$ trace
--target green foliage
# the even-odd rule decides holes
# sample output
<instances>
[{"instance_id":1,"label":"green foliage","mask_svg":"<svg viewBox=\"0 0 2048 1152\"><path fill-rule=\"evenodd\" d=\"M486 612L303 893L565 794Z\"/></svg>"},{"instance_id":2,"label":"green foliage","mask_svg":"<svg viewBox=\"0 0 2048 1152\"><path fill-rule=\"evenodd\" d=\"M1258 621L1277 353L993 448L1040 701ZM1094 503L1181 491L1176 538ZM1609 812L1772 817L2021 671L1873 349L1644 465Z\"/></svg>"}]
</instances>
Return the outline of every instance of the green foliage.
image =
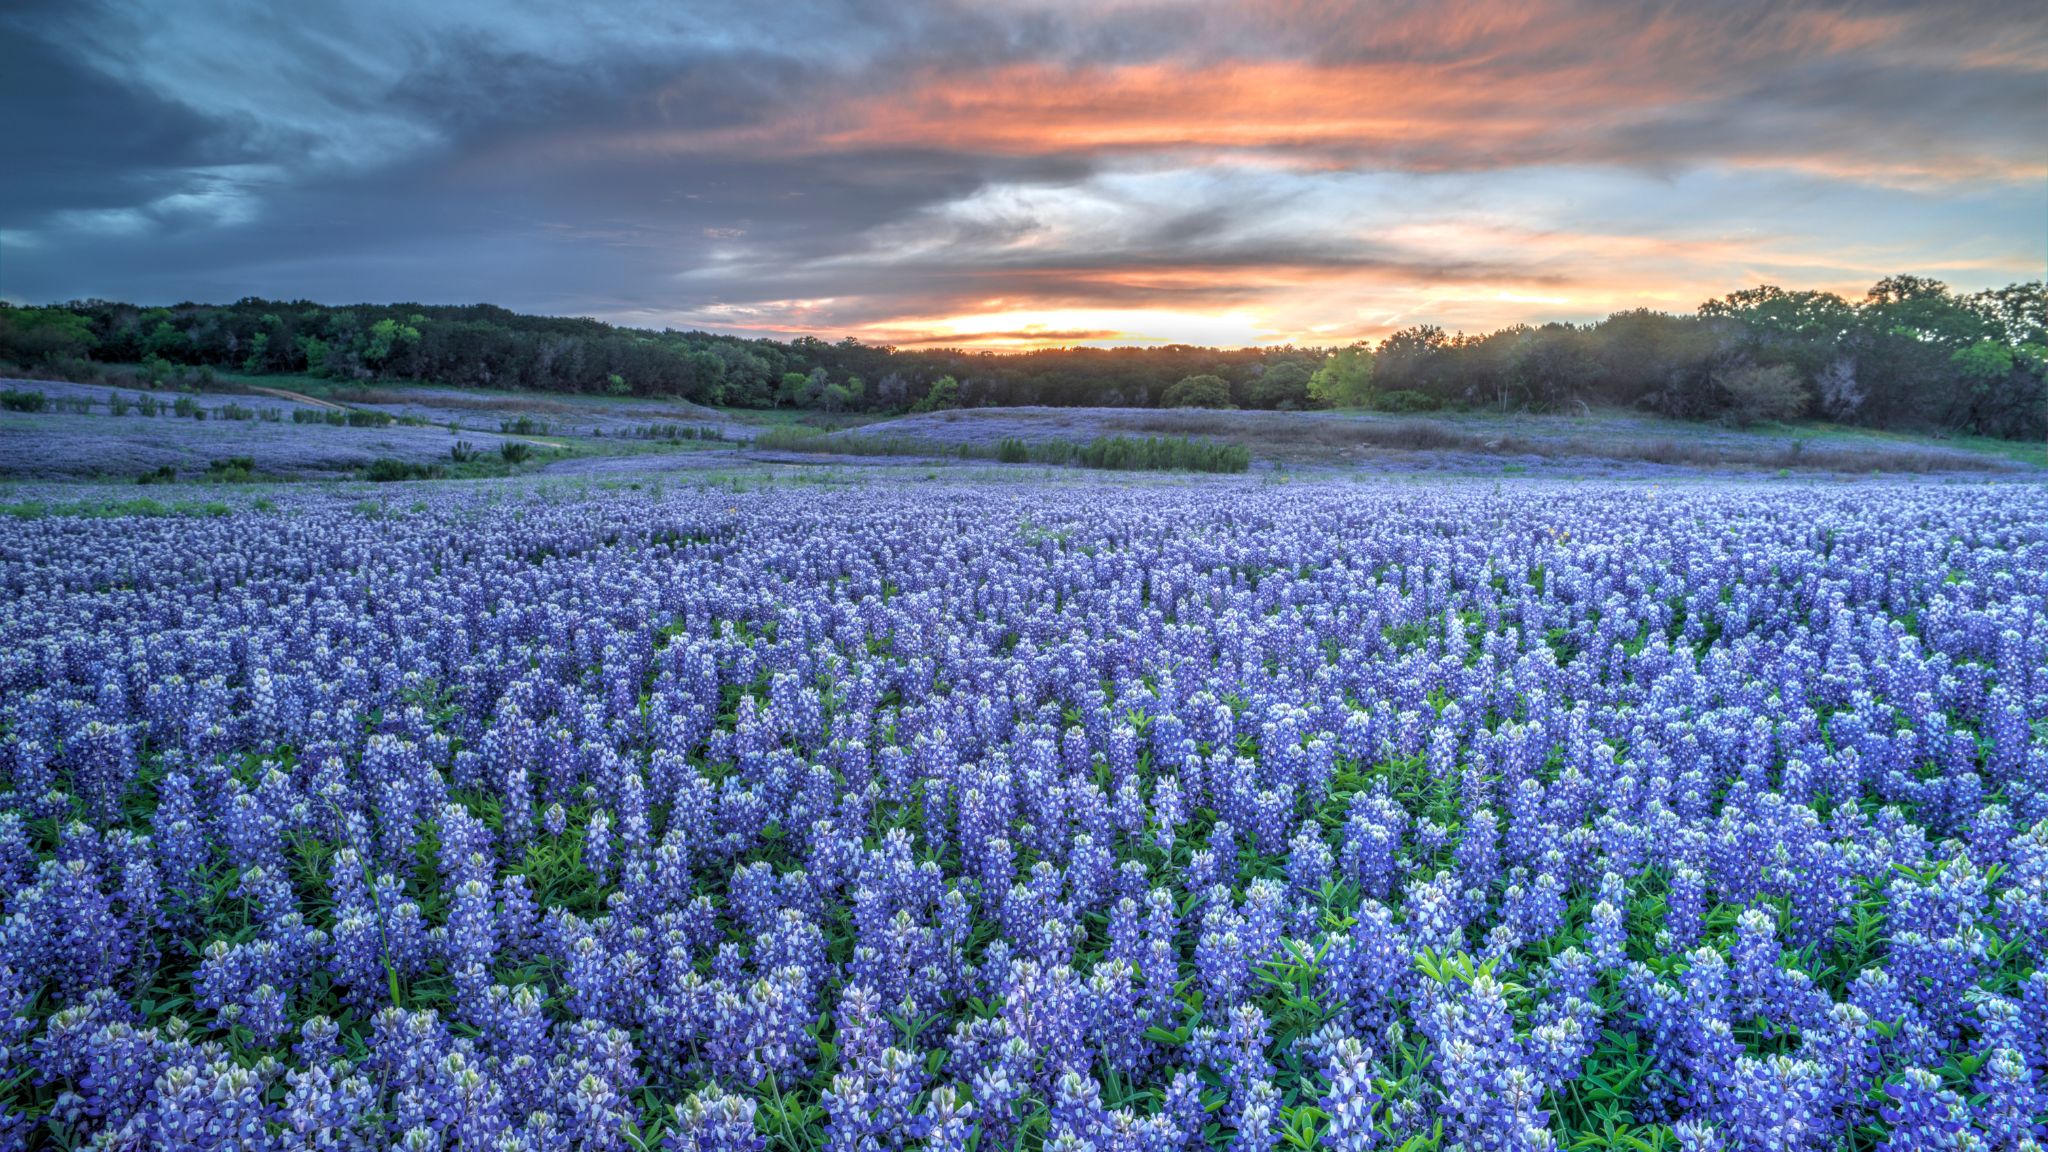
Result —
<instances>
[{"instance_id":1,"label":"green foliage","mask_svg":"<svg viewBox=\"0 0 2048 1152\"><path fill-rule=\"evenodd\" d=\"M251 456L241 455L210 461L207 467L207 479L219 482L245 482L251 479L255 469L255 461Z\"/></svg>"},{"instance_id":2,"label":"green foliage","mask_svg":"<svg viewBox=\"0 0 2048 1152\"><path fill-rule=\"evenodd\" d=\"M517 465L526 461L532 455L532 446L522 441L508 441L500 442L499 453L505 463L511 465Z\"/></svg>"},{"instance_id":3,"label":"green foliage","mask_svg":"<svg viewBox=\"0 0 2048 1152\"><path fill-rule=\"evenodd\" d=\"M624 377L616 373L607 374L605 391L608 395L617 396L629 396L632 392L631 387Z\"/></svg>"},{"instance_id":4,"label":"green foliage","mask_svg":"<svg viewBox=\"0 0 2048 1152\"><path fill-rule=\"evenodd\" d=\"M184 352L189 350L190 344L186 336L171 325L167 319L158 322L143 339L141 347L145 358L156 357L171 361L182 361Z\"/></svg>"},{"instance_id":5,"label":"green foliage","mask_svg":"<svg viewBox=\"0 0 2048 1152\"><path fill-rule=\"evenodd\" d=\"M1982 340L1952 352L1950 360L1965 379L1978 383L1999 379L2014 370L2017 350L2004 344L1989 340Z\"/></svg>"},{"instance_id":6,"label":"green foliage","mask_svg":"<svg viewBox=\"0 0 2048 1152\"><path fill-rule=\"evenodd\" d=\"M1313 375L1312 367L1298 360L1287 360L1268 367L1245 387L1246 398L1254 408L1292 410L1308 406L1310 402L1310 385Z\"/></svg>"},{"instance_id":7,"label":"green foliage","mask_svg":"<svg viewBox=\"0 0 2048 1152\"><path fill-rule=\"evenodd\" d=\"M915 413L922 413L959 407L959 384L952 376L948 375L940 378L933 383L928 391L909 411Z\"/></svg>"},{"instance_id":8,"label":"green foliage","mask_svg":"<svg viewBox=\"0 0 2048 1152\"><path fill-rule=\"evenodd\" d=\"M1409 414L1441 410L1443 402L1438 398L1425 393L1409 389L1397 389L1378 394L1371 398L1372 407L1378 410L1393 413Z\"/></svg>"},{"instance_id":9,"label":"green foliage","mask_svg":"<svg viewBox=\"0 0 2048 1152\"><path fill-rule=\"evenodd\" d=\"M23 364L55 362L61 358L85 356L99 344L90 319L61 308L18 308L0 305L0 358Z\"/></svg>"},{"instance_id":10,"label":"green foliage","mask_svg":"<svg viewBox=\"0 0 2048 1152\"><path fill-rule=\"evenodd\" d=\"M1198 374L1183 378L1170 387L1161 398L1161 406L1171 408L1189 407L1208 408L1228 408L1232 406L1230 387L1227 381L1212 374Z\"/></svg>"},{"instance_id":11,"label":"green foliage","mask_svg":"<svg viewBox=\"0 0 2048 1152\"><path fill-rule=\"evenodd\" d=\"M1313 374L1307 386L1309 399L1332 407L1361 408L1370 406L1373 396L1374 360L1371 352L1363 344L1355 344L1332 352Z\"/></svg>"},{"instance_id":12,"label":"green foliage","mask_svg":"<svg viewBox=\"0 0 2048 1152\"><path fill-rule=\"evenodd\" d=\"M1085 467L1115 470L1151 470L1239 473L1249 470L1250 452L1242 446L1187 439L1112 437L1097 438L1081 448L1077 460Z\"/></svg>"},{"instance_id":13,"label":"green foliage","mask_svg":"<svg viewBox=\"0 0 2048 1152\"><path fill-rule=\"evenodd\" d=\"M396 482L439 478L444 473L441 468L434 465L416 464L393 458L377 458L364 468L361 475L363 479L374 482Z\"/></svg>"},{"instance_id":14,"label":"green foliage","mask_svg":"<svg viewBox=\"0 0 2048 1152\"><path fill-rule=\"evenodd\" d=\"M45 410L47 403L47 396L40 391L21 389L7 389L0 392L0 407L8 411L21 412L40 412Z\"/></svg>"}]
</instances>

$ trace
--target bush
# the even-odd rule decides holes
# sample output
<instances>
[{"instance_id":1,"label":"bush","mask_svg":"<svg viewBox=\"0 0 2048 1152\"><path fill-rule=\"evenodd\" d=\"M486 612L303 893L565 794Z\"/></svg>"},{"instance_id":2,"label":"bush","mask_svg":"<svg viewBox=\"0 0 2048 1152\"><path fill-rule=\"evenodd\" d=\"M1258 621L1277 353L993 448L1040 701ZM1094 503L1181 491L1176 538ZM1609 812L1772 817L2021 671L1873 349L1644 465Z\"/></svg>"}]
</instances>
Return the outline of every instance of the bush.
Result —
<instances>
[{"instance_id":1,"label":"bush","mask_svg":"<svg viewBox=\"0 0 2048 1152\"><path fill-rule=\"evenodd\" d=\"M137 485L151 485L176 483L177 473L173 466L166 464L137 477Z\"/></svg>"},{"instance_id":2,"label":"bush","mask_svg":"<svg viewBox=\"0 0 2048 1152\"><path fill-rule=\"evenodd\" d=\"M352 427L382 427L393 423L394 419L390 414L379 411L364 409L348 408L343 415L346 425Z\"/></svg>"},{"instance_id":3,"label":"bush","mask_svg":"<svg viewBox=\"0 0 2048 1152\"><path fill-rule=\"evenodd\" d=\"M1232 406L1230 388L1227 382L1214 375L1203 374L1186 377L1169 387L1161 398L1162 407L1228 408Z\"/></svg>"},{"instance_id":4,"label":"bush","mask_svg":"<svg viewBox=\"0 0 2048 1152\"><path fill-rule=\"evenodd\" d=\"M255 419L257 415L256 410L230 401L215 410L221 418L238 421L246 421Z\"/></svg>"},{"instance_id":5,"label":"bush","mask_svg":"<svg viewBox=\"0 0 2048 1152\"><path fill-rule=\"evenodd\" d=\"M1006 463L1027 463L1030 459L1029 446L1019 437L1005 437L999 442L997 456L998 461Z\"/></svg>"},{"instance_id":6,"label":"bush","mask_svg":"<svg viewBox=\"0 0 2048 1152\"><path fill-rule=\"evenodd\" d=\"M1077 457L1084 467L1114 470L1166 470L1239 473L1249 470L1250 451L1242 446L1185 439L1115 437L1097 438L1081 448Z\"/></svg>"},{"instance_id":7,"label":"bush","mask_svg":"<svg viewBox=\"0 0 2048 1152\"><path fill-rule=\"evenodd\" d=\"M323 422L326 414L322 410L307 408L294 408L291 414L292 422L296 424L315 424Z\"/></svg>"},{"instance_id":8,"label":"bush","mask_svg":"<svg viewBox=\"0 0 2048 1152\"><path fill-rule=\"evenodd\" d=\"M1807 395L1796 370L1789 365L1780 364L1767 367L1748 365L1720 374L1716 381L1728 395L1728 418L1739 425L1794 419L1805 412Z\"/></svg>"},{"instance_id":9,"label":"bush","mask_svg":"<svg viewBox=\"0 0 2048 1152\"><path fill-rule=\"evenodd\" d=\"M190 396L178 396L173 405L173 409L176 415L202 421L206 416L205 409L199 405Z\"/></svg>"},{"instance_id":10,"label":"bush","mask_svg":"<svg viewBox=\"0 0 2048 1152\"><path fill-rule=\"evenodd\" d=\"M459 440L450 448L450 458L457 463L465 463L475 460L479 454L473 444L464 440Z\"/></svg>"},{"instance_id":11,"label":"bush","mask_svg":"<svg viewBox=\"0 0 2048 1152\"><path fill-rule=\"evenodd\" d=\"M1398 389L1379 394L1373 404L1373 408L1392 413L1413 413L1435 411L1444 407L1440 398L1412 389Z\"/></svg>"},{"instance_id":12,"label":"bush","mask_svg":"<svg viewBox=\"0 0 2048 1152\"><path fill-rule=\"evenodd\" d=\"M9 411L22 412L41 412L46 408L47 400L45 394L39 391L8 389L0 392L0 406Z\"/></svg>"},{"instance_id":13,"label":"bush","mask_svg":"<svg viewBox=\"0 0 2048 1152\"><path fill-rule=\"evenodd\" d=\"M363 471L363 478L373 482L395 482L437 478L443 474L438 466L415 464L392 458L379 458L371 462Z\"/></svg>"},{"instance_id":14,"label":"bush","mask_svg":"<svg viewBox=\"0 0 2048 1152\"><path fill-rule=\"evenodd\" d=\"M531 445L517 441L505 441L500 444L499 451L501 457L505 463L515 466L524 462L532 455Z\"/></svg>"},{"instance_id":15,"label":"bush","mask_svg":"<svg viewBox=\"0 0 2048 1152\"><path fill-rule=\"evenodd\" d=\"M223 482L242 482L250 479L255 469L253 457L244 455L209 461L207 468L208 479Z\"/></svg>"}]
</instances>

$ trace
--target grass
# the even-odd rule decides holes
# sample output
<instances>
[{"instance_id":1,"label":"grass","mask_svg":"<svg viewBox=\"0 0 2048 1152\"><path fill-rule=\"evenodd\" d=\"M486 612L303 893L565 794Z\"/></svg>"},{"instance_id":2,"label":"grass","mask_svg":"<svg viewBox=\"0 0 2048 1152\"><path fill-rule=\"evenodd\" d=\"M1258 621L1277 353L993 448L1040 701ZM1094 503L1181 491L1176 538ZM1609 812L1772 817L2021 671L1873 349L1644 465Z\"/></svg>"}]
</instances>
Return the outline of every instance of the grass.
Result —
<instances>
[{"instance_id":1,"label":"grass","mask_svg":"<svg viewBox=\"0 0 2048 1152\"><path fill-rule=\"evenodd\" d=\"M994 444L942 441L917 437L861 435L838 437L820 431L783 427L767 429L755 439L755 448L840 455L912 457L952 457L1014 463L1037 463L1123 471L1190 471L1234 473L1248 471L1251 453L1241 446L1187 439L1100 437L1086 443L1061 440L1028 441L1010 436Z\"/></svg>"},{"instance_id":2,"label":"grass","mask_svg":"<svg viewBox=\"0 0 2048 1152\"><path fill-rule=\"evenodd\" d=\"M34 520L52 517L109 518L126 517L159 517L182 516L213 517L228 516L234 509L223 501L194 501L186 500L167 502L145 497L124 499L94 499L62 502L26 501L0 504L0 515L25 520Z\"/></svg>"},{"instance_id":3,"label":"grass","mask_svg":"<svg viewBox=\"0 0 2048 1152\"><path fill-rule=\"evenodd\" d=\"M1185 409L1117 412L1103 416L1099 426L1114 431L1185 437L1208 437L1249 448L1256 456L1302 459L1359 449L1401 452L1452 452L1486 456L1521 456L1550 460L1595 459L1711 469L1911 473L2008 471L2041 460L2040 448L1997 454L1901 436L1891 440L1869 438L1868 447L1856 443L1859 430L1839 429L1824 451L1809 451L1810 439L1796 436L1781 442L1757 433L1740 442L1717 441L1701 434L1713 429L1658 420L1649 427L1669 429L1669 435L1643 434L1641 429L1619 429L1597 438L1589 428L1574 435L1531 435L1516 428L1573 428L1573 418L1532 417L1484 424L1453 418L1349 418L1345 416ZM974 419L965 411L950 419Z\"/></svg>"},{"instance_id":4,"label":"grass","mask_svg":"<svg viewBox=\"0 0 2048 1152\"><path fill-rule=\"evenodd\" d=\"M775 408L767 409L717 407L712 409L741 424L764 428L799 428L823 431L834 431L861 427L894 418L890 413L828 413L812 410Z\"/></svg>"}]
</instances>

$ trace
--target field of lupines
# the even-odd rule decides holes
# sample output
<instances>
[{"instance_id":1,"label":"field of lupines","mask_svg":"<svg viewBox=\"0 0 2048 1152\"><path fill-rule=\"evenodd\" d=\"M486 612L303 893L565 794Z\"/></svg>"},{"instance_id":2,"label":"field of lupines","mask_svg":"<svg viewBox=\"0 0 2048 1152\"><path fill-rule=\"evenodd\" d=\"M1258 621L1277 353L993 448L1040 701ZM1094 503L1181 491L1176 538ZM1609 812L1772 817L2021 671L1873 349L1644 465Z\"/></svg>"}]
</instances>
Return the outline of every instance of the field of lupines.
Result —
<instances>
[{"instance_id":1,"label":"field of lupines","mask_svg":"<svg viewBox=\"0 0 2048 1152\"><path fill-rule=\"evenodd\" d=\"M1201 1149L2027 1149L2044 1138L2048 1067L2048 491L2023 485L1264 485L1222 482L1145 488L936 485L820 491L538 494L441 486L408 513L375 517L311 489L224 518L0 521L0 1147L196 1149Z\"/></svg>"}]
</instances>

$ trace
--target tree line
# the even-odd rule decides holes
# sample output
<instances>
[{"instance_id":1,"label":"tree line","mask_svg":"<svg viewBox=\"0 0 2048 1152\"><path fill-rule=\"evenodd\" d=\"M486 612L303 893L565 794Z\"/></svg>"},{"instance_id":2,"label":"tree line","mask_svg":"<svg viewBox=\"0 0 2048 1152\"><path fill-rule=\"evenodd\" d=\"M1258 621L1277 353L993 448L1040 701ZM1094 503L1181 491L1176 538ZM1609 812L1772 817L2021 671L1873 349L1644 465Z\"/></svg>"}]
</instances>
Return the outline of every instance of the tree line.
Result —
<instances>
[{"instance_id":1,"label":"tree line","mask_svg":"<svg viewBox=\"0 0 2048 1152\"><path fill-rule=\"evenodd\" d=\"M88 378L110 364L257 375L305 373L345 381L425 381L455 386L672 397L721 406L893 412L990 405L1299 408L1338 406L1415 412L1449 408L1563 412L1625 406L1682 418L1746 422L1812 417L1877 427L1934 428L2012 438L2048 436L2048 332L2044 332L2044 283L2034 281L1965 295L1932 278L1896 275L1877 282L1862 299L1766 286L1730 293L1684 315L1637 309L1585 324L1516 325L1485 334L1448 333L1432 324L1404 328L1371 345L1222 349L1191 346L1050 349L1007 353L958 349L902 349L853 341L751 339L705 332L624 328L591 319L524 315L491 305L328 305L260 300L154 307L95 300L32 308L0 307L0 358L22 369Z\"/></svg>"}]
</instances>

